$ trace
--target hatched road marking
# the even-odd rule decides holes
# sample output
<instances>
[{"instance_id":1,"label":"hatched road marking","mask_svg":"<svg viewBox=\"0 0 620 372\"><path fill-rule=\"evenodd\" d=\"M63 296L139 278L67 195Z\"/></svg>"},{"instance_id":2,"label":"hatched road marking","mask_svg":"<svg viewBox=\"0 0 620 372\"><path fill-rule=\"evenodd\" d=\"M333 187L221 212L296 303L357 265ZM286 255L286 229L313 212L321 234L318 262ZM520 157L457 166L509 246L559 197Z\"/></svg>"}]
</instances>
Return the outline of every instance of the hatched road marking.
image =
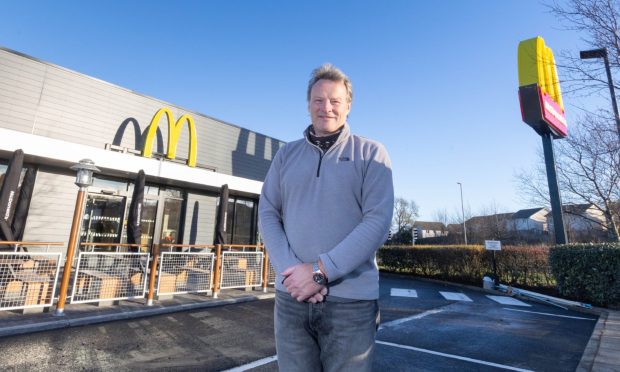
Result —
<instances>
[{"instance_id":1,"label":"hatched road marking","mask_svg":"<svg viewBox=\"0 0 620 372\"><path fill-rule=\"evenodd\" d=\"M501 296L500 296L489 295L485 296L492 300L501 304L506 305L522 306L531 307L531 305L511 297Z\"/></svg>"},{"instance_id":2,"label":"hatched road marking","mask_svg":"<svg viewBox=\"0 0 620 372\"><path fill-rule=\"evenodd\" d=\"M445 299L450 300L459 301L474 302L468 296L462 293L458 292L446 292L440 291L440 293Z\"/></svg>"},{"instance_id":3,"label":"hatched road marking","mask_svg":"<svg viewBox=\"0 0 620 372\"><path fill-rule=\"evenodd\" d=\"M416 290L412 289L391 288L390 295L394 297L409 297L416 298L418 297L417 292Z\"/></svg>"}]
</instances>

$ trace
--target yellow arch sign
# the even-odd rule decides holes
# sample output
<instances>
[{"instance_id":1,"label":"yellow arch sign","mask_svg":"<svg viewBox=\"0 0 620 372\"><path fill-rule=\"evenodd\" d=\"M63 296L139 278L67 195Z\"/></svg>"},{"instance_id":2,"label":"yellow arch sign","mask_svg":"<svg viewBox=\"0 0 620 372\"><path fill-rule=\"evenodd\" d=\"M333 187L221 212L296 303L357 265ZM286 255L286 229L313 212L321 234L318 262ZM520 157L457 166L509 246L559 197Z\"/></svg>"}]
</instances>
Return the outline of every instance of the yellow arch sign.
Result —
<instances>
[{"instance_id":1,"label":"yellow arch sign","mask_svg":"<svg viewBox=\"0 0 620 372\"><path fill-rule=\"evenodd\" d=\"M142 154L145 157L150 158L152 155L152 148L154 140L161 117L165 114L167 118L168 126L168 142L166 158L171 159L176 159L176 154L177 142L178 142L183 124L187 121L190 133L189 141L189 153L187 163L188 166L192 167L196 167L197 151L197 141L195 125L193 118L190 115L184 114L175 122L171 111L167 108L161 108L154 116L150 123L148 132L146 137Z\"/></svg>"},{"instance_id":2,"label":"yellow arch sign","mask_svg":"<svg viewBox=\"0 0 620 372\"><path fill-rule=\"evenodd\" d=\"M520 42L518 48L518 62L519 86L524 86L532 84L537 84L546 93L551 96L563 111L564 109L563 102L553 52L545 43L542 37L537 37Z\"/></svg>"},{"instance_id":3,"label":"yellow arch sign","mask_svg":"<svg viewBox=\"0 0 620 372\"><path fill-rule=\"evenodd\" d=\"M540 36L519 42L518 51L519 96L523 121L529 125L538 133L542 135L550 132L556 138L562 138L567 136L568 132L560 86L552 50L546 46L543 38Z\"/></svg>"}]
</instances>

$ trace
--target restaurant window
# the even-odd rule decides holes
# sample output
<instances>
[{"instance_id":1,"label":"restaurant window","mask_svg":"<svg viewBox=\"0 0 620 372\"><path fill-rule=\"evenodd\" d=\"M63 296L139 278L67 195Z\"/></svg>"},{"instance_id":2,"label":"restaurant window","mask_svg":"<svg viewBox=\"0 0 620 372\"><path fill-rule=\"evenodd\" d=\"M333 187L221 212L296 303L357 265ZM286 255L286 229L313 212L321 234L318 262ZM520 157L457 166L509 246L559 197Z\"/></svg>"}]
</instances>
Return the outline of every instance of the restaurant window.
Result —
<instances>
[{"instance_id":1,"label":"restaurant window","mask_svg":"<svg viewBox=\"0 0 620 372\"><path fill-rule=\"evenodd\" d=\"M141 250L146 251L151 244L152 244L155 230L155 225L157 213L157 207L158 203L157 199L146 198L146 187L145 190L145 198L142 205L140 225L141 227L141 244L147 246ZM127 226L130 204L131 206L131 199L129 199L126 208L122 242L127 244Z\"/></svg>"},{"instance_id":2,"label":"restaurant window","mask_svg":"<svg viewBox=\"0 0 620 372\"><path fill-rule=\"evenodd\" d=\"M228 209L226 225L227 242L230 244L256 244L256 209L257 203L253 200L233 197L228 200Z\"/></svg>"},{"instance_id":3,"label":"restaurant window","mask_svg":"<svg viewBox=\"0 0 620 372\"><path fill-rule=\"evenodd\" d=\"M97 194L89 194L87 198L85 210L83 216L81 239L82 242L95 243L115 243L119 241L122 226L121 221L125 207L125 197L120 196Z\"/></svg>"},{"instance_id":4,"label":"restaurant window","mask_svg":"<svg viewBox=\"0 0 620 372\"><path fill-rule=\"evenodd\" d=\"M166 198L164 202L162 225L160 244L178 244L180 241L179 231L180 231L183 200L179 199Z\"/></svg>"}]
</instances>

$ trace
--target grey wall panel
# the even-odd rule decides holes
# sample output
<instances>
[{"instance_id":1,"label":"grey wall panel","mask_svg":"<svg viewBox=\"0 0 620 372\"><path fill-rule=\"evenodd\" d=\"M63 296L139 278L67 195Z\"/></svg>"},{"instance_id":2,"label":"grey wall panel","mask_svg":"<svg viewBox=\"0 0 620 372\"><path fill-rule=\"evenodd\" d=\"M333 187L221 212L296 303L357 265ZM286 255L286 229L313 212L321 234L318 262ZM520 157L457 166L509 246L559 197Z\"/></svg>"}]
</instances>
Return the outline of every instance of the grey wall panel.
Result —
<instances>
[{"instance_id":1,"label":"grey wall panel","mask_svg":"<svg viewBox=\"0 0 620 372\"><path fill-rule=\"evenodd\" d=\"M236 126L193 112L154 98L147 97L113 85L66 69L12 53L0 49L0 126L7 128L105 149L106 144L113 144L132 149L141 150L145 133L156 112L163 107L170 108L176 122L183 114L190 114L195 122L197 134L197 164L214 167L218 172L263 181L271 160L281 142ZM153 145L154 152L166 153L168 130L165 116L159 124L159 139ZM188 158L189 132L184 124L177 147L177 158Z\"/></svg>"},{"instance_id":2,"label":"grey wall panel","mask_svg":"<svg viewBox=\"0 0 620 372\"><path fill-rule=\"evenodd\" d=\"M74 184L75 176L62 175L41 170L38 171L24 234L24 241L31 241L68 242L78 189Z\"/></svg>"},{"instance_id":3,"label":"grey wall panel","mask_svg":"<svg viewBox=\"0 0 620 372\"><path fill-rule=\"evenodd\" d=\"M216 209L217 197L213 196L188 193L188 197L183 242L183 244L213 244L215 227Z\"/></svg>"}]
</instances>

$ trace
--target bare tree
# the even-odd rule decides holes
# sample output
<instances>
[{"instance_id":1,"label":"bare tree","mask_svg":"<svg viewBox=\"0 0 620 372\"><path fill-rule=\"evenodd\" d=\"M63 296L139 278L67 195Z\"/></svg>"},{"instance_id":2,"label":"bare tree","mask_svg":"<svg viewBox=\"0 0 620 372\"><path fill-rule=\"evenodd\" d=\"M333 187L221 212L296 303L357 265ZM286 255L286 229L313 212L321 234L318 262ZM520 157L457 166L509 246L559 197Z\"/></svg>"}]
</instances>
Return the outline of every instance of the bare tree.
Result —
<instances>
[{"instance_id":1,"label":"bare tree","mask_svg":"<svg viewBox=\"0 0 620 372\"><path fill-rule=\"evenodd\" d=\"M392 224L396 232L393 236L392 240L397 243L411 243L412 235L412 229L419 212L419 206L412 200L407 200L401 197L395 198L394 207L394 211Z\"/></svg>"},{"instance_id":2,"label":"bare tree","mask_svg":"<svg viewBox=\"0 0 620 372\"><path fill-rule=\"evenodd\" d=\"M444 209L439 209L435 211L433 215L433 219L437 222L443 223L443 225L447 227L447 226L450 222L450 219L447 211L444 207Z\"/></svg>"},{"instance_id":3,"label":"bare tree","mask_svg":"<svg viewBox=\"0 0 620 372\"><path fill-rule=\"evenodd\" d=\"M607 48L611 67L617 70L620 66L620 3L616 0L565 0L561 1L551 0L547 6L560 20L567 29L580 32L583 41L594 48ZM608 84L603 64L596 60L581 60L575 52L562 51L558 67L563 73L562 83L564 91L570 94L588 95L594 92L605 92L604 97L608 99L607 91Z\"/></svg>"},{"instance_id":4,"label":"bare tree","mask_svg":"<svg viewBox=\"0 0 620 372\"><path fill-rule=\"evenodd\" d=\"M605 223L595 219L589 219L593 223L598 224L608 232L611 240L620 242L618 229L620 220L618 203L620 199L620 145L614 128L609 126L608 121L590 116L579 123L571 132L570 136L561 141L556 141L556 163L558 175L558 181L562 194L563 204L591 204L605 216ZM541 156L540 164L535 170L528 172L522 172L516 176L519 183L523 186L522 191L526 198L539 205L550 205L544 162Z\"/></svg>"}]
</instances>

